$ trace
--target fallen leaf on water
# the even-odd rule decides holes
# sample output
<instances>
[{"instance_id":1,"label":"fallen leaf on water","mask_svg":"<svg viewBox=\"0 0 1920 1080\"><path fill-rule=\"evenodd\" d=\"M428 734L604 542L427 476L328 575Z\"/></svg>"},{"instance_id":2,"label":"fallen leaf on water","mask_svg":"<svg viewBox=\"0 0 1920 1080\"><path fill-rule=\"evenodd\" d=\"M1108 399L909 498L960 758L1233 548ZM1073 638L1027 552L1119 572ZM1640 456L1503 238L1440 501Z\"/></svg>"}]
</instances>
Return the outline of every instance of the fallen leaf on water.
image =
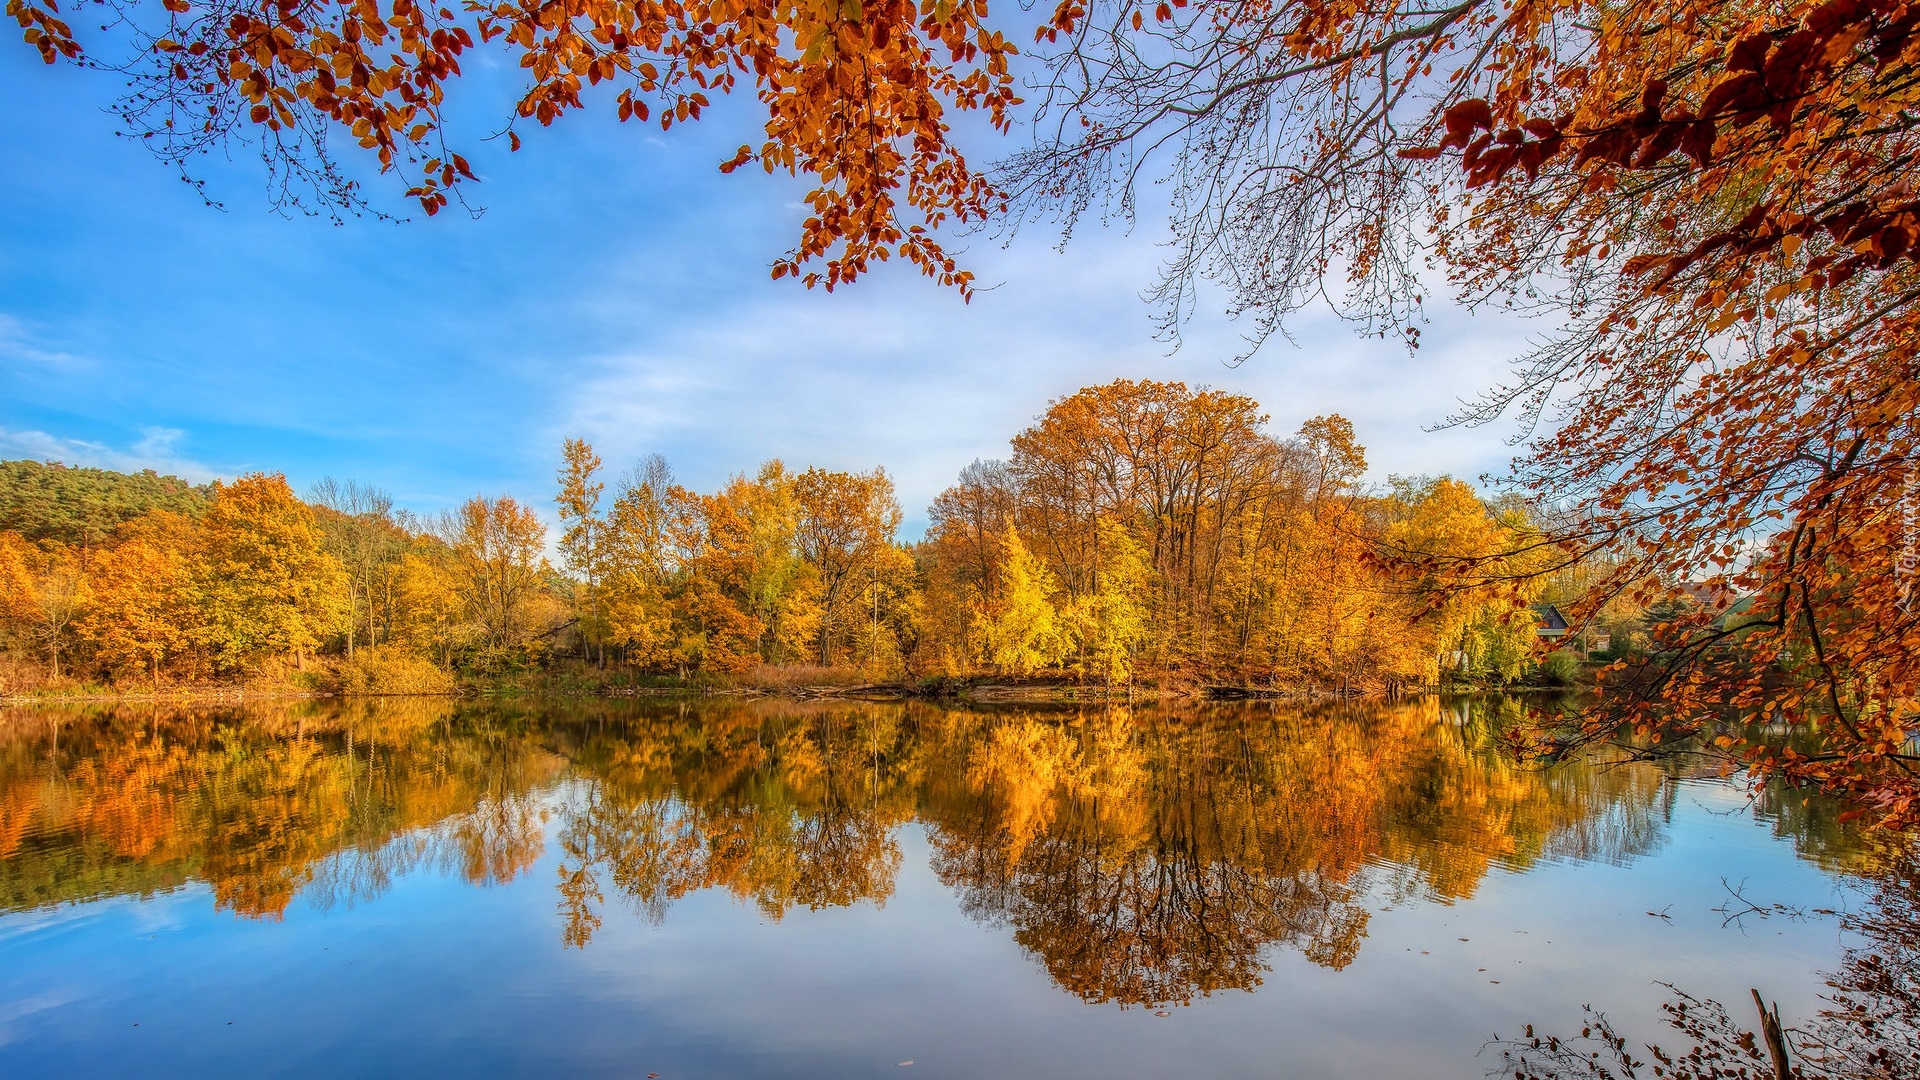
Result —
<instances>
[{"instance_id":1,"label":"fallen leaf on water","mask_svg":"<svg viewBox=\"0 0 1920 1080\"><path fill-rule=\"evenodd\" d=\"M914 1059L909 1059L896 1063L901 1067L909 1067L914 1065Z\"/></svg>"},{"instance_id":2,"label":"fallen leaf on water","mask_svg":"<svg viewBox=\"0 0 1920 1080\"><path fill-rule=\"evenodd\" d=\"M1169 1011L1165 1010L1159 1010L1154 1014L1158 1017L1167 1017L1171 1015Z\"/></svg>"}]
</instances>

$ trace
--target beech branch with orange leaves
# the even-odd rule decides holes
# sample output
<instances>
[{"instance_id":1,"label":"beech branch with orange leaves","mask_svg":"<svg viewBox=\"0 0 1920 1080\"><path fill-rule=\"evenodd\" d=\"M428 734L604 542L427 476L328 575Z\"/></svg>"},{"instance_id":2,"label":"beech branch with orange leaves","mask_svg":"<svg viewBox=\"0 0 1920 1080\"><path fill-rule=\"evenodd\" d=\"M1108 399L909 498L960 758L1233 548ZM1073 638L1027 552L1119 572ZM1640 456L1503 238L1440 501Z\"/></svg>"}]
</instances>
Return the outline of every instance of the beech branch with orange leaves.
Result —
<instances>
[{"instance_id":1,"label":"beech branch with orange leaves","mask_svg":"<svg viewBox=\"0 0 1920 1080\"><path fill-rule=\"evenodd\" d=\"M96 44L83 43L52 0L8 0L6 10L49 64L65 60L113 70L128 79L118 110L126 129L189 179L195 157L236 138L257 137L277 207L335 214L374 209L335 147L345 137L405 181L405 194L431 216L477 179L470 163L445 137L449 92L474 49L497 48L529 78L513 116L546 125L591 103L596 87L621 121L657 121L663 130L699 118L715 96L749 87L766 112L765 140L722 163L723 172L757 161L764 169L814 178L799 242L772 271L831 289L896 256L941 283L971 294L972 274L956 265L934 234L943 224L978 220L998 209L998 196L948 138L948 110L981 110L1001 129L1018 99L1007 63L1015 47L987 24L985 0L524 0L464 0L448 7L418 0L159 0L93 0L109 16ZM521 142L510 121L505 132L516 151Z\"/></svg>"}]
</instances>

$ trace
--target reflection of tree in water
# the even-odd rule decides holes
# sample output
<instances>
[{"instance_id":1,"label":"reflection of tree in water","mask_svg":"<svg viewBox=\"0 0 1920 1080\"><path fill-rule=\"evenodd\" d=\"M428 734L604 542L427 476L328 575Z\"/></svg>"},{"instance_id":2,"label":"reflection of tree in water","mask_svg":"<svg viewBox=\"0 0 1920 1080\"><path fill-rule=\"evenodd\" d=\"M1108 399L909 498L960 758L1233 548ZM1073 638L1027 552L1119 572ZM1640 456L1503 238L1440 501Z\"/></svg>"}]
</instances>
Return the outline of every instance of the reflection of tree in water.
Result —
<instances>
[{"instance_id":1,"label":"reflection of tree in water","mask_svg":"<svg viewBox=\"0 0 1920 1080\"><path fill-rule=\"evenodd\" d=\"M1271 947L1292 947L1316 964L1340 969L1353 960L1367 929L1366 895L1377 882L1400 894L1449 899L1470 895L1494 861L1520 866L1549 853L1623 860L1653 844L1660 820L1658 776L1635 770L1542 772L1515 767L1481 746L1488 740L1455 725L1430 701L1385 710L1258 712L1248 710L1135 718L1115 713L1062 726L1023 716L985 721L960 741L966 765L942 771L968 783L930 790L922 808L932 827L936 871L976 918L1008 924L1062 985L1088 1000L1159 1004L1260 982Z\"/></svg>"},{"instance_id":2,"label":"reflection of tree in water","mask_svg":"<svg viewBox=\"0 0 1920 1080\"><path fill-rule=\"evenodd\" d=\"M1237 747L1167 730L1137 731L1125 716L1111 715L1064 728L1026 717L988 723L965 746L969 789L929 803L935 873L960 892L964 911L978 919L1013 926L1016 940L1040 957L1058 983L1086 1000L1158 1003L1260 982L1265 949L1289 943L1328 965L1342 967L1353 957L1367 920L1351 886L1304 864L1293 875L1270 872L1284 824L1254 821L1243 809L1265 800Z\"/></svg>"},{"instance_id":3,"label":"reflection of tree in water","mask_svg":"<svg viewBox=\"0 0 1920 1080\"><path fill-rule=\"evenodd\" d=\"M1909 1080L1920 1075L1920 853L1911 837L1881 836L1884 860L1872 871L1873 899L1842 921L1851 938L1838 969L1828 974L1826 1004L1812 1019L1779 1031L1783 1062L1769 1046L1755 1005L1745 1002L1729 1005L1694 997L1677 988L1663 1008L1667 1022L1687 1044L1685 1050L1640 1044L1624 1037L1606 1015L1589 1008L1589 1024L1578 1036L1536 1035L1530 1027L1526 1038L1500 1042L1501 1064L1488 1075L1510 1075L1522 1080L1593 1080L1650 1073L1676 1080L1773 1080L1782 1075L1809 1080Z\"/></svg>"},{"instance_id":4,"label":"reflection of tree in water","mask_svg":"<svg viewBox=\"0 0 1920 1080\"><path fill-rule=\"evenodd\" d=\"M541 848L538 814L523 793L549 779L562 763L525 741L492 738L461 729L445 703L414 703L377 709L301 706L273 708L168 710L113 709L15 726L0 744L0 816L0 907L7 910L128 893L144 894L201 879L211 886L218 906L245 916L277 918L303 889L324 906L377 896L399 875L431 863L456 870L475 882L509 879L537 858Z\"/></svg>"},{"instance_id":5,"label":"reflection of tree in water","mask_svg":"<svg viewBox=\"0 0 1920 1080\"><path fill-rule=\"evenodd\" d=\"M404 833L384 843L360 844L342 850L314 864L304 896L320 910L351 906L384 895L401 876L427 869L458 875L462 880L483 887L509 883L537 860L544 850L543 830L547 815L543 801L530 794L501 791L483 795L473 809Z\"/></svg>"},{"instance_id":6,"label":"reflection of tree in water","mask_svg":"<svg viewBox=\"0 0 1920 1080\"><path fill-rule=\"evenodd\" d=\"M896 709L814 709L780 717L755 708L720 707L696 715L651 715L588 738L576 757L595 778L563 803L560 880L565 942L586 945L602 923L597 908L611 893L651 921L660 921L673 901L693 891L721 887L775 920L794 905L815 909L849 905L866 898L882 904L891 893L902 855L892 832L913 810L901 769L906 729Z\"/></svg>"},{"instance_id":7,"label":"reflection of tree in water","mask_svg":"<svg viewBox=\"0 0 1920 1080\"><path fill-rule=\"evenodd\" d=\"M775 919L790 909L886 902L901 864L897 828L917 816L927 825L936 871L973 917L1007 926L1064 987L1089 1000L1156 1004L1259 983L1275 947L1335 969L1352 961L1365 937L1369 905L1416 897L1446 901L1471 895L1493 864L1521 867L1541 857L1622 860L1657 843L1666 808L1657 774L1645 769L1535 771L1502 760L1491 748L1499 716L1457 715L1430 701L1388 708L1247 707L1084 712L972 711L924 704L731 702L690 705L544 701L536 707L414 703L185 712L156 718L120 710L0 733L0 898L8 909L208 881L220 906L248 916L278 916L297 893L324 907L377 897L403 874L435 867L481 885L513 880L541 855L548 813L555 814L562 940L587 945L613 905L658 922L689 892L719 888Z\"/></svg>"},{"instance_id":8,"label":"reflection of tree in water","mask_svg":"<svg viewBox=\"0 0 1920 1080\"><path fill-rule=\"evenodd\" d=\"M1379 763L1396 788L1383 805L1392 826L1381 830L1381 857L1395 868L1400 892L1447 900L1470 896L1492 863L1519 870L1542 859L1621 864L1658 849L1673 808L1674 790L1654 770L1638 765L1598 765L1575 759L1550 768L1516 762L1499 750L1498 732L1525 719L1525 708L1515 699L1477 699L1444 706L1428 701L1376 720L1378 737L1393 740L1413 749L1408 757Z\"/></svg>"}]
</instances>

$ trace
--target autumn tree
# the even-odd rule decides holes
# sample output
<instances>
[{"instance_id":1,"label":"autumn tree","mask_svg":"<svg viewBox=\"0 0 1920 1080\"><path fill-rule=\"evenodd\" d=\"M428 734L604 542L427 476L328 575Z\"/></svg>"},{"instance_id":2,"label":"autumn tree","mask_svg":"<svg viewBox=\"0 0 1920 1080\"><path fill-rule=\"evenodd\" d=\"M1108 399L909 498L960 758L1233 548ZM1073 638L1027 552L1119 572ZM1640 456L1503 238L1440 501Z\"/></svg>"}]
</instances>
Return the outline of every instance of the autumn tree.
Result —
<instances>
[{"instance_id":1,"label":"autumn tree","mask_svg":"<svg viewBox=\"0 0 1920 1080\"><path fill-rule=\"evenodd\" d=\"M648 664L668 661L673 643L667 593L675 567L671 545L668 498L675 485L666 460L656 455L620 478L606 525L603 586L610 639L624 650L629 658Z\"/></svg>"},{"instance_id":2,"label":"autumn tree","mask_svg":"<svg viewBox=\"0 0 1920 1080\"><path fill-rule=\"evenodd\" d=\"M1444 477L1425 482L1403 481L1396 485L1390 521L1383 530L1383 547L1409 576L1404 583L1423 603L1418 616L1437 649L1436 664L1455 676L1498 682L1517 681L1531 666L1536 646L1535 617L1529 605L1541 595L1547 580L1536 570L1555 561L1536 530L1517 507L1501 515L1486 505L1472 488L1459 481ZM1454 587L1460 567L1475 562L1487 584L1473 589Z\"/></svg>"},{"instance_id":3,"label":"autumn tree","mask_svg":"<svg viewBox=\"0 0 1920 1080\"><path fill-rule=\"evenodd\" d=\"M396 517L393 497L384 491L351 480L343 482L327 477L313 484L307 500L314 511L328 550L346 571L341 580L346 589L341 607L346 654L352 659L364 625L367 644L377 644L382 627L375 614L379 607L390 602L395 567L409 540L405 527Z\"/></svg>"},{"instance_id":4,"label":"autumn tree","mask_svg":"<svg viewBox=\"0 0 1920 1080\"><path fill-rule=\"evenodd\" d=\"M1058 586L1057 608L1069 631L1074 668L1084 677L1122 683L1142 664L1162 679L1278 680L1375 689L1433 681L1396 622L1412 610L1389 590L1390 578L1372 562L1379 540L1372 500L1360 489L1366 460L1350 423L1338 416L1312 418L1289 440L1270 432L1257 404L1244 396L1172 383L1120 380L1065 396L1013 440L1014 456L1008 464L976 463L932 506L933 527L924 548L936 656L984 655L984 648L938 614L943 608L995 612L1008 526Z\"/></svg>"},{"instance_id":5,"label":"autumn tree","mask_svg":"<svg viewBox=\"0 0 1920 1080\"><path fill-rule=\"evenodd\" d=\"M536 625L537 603L544 585L546 528L533 511L508 495L494 498L475 496L441 522L439 531L452 552L451 564L457 593L470 619L480 627L486 643L495 650L511 650L527 645L542 627Z\"/></svg>"},{"instance_id":6,"label":"autumn tree","mask_svg":"<svg viewBox=\"0 0 1920 1080\"><path fill-rule=\"evenodd\" d=\"M682 573L672 602L679 626L678 654L689 663L708 670L729 673L743 671L759 661L763 625L751 612L753 607L756 548L752 526L727 492L711 496L697 494L676 486L669 491L670 521Z\"/></svg>"},{"instance_id":7,"label":"autumn tree","mask_svg":"<svg viewBox=\"0 0 1920 1080\"><path fill-rule=\"evenodd\" d=\"M745 522L752 551L747 601L748 609L763 627L762 655L769 663L784 664L801 651L792 646L801 636L793 624L797 597L805 591L811 580L807 567L797 548L798 508L795 498L795 477L778 458L762 464L751 480L742 475L731 479L722 493Z\"/></svg>"},{"instance_id":8,"label":"autumn tree","mask_svg":"<svg viewBox=\"0 0 1920 1080\"><path fill-rule=\"evenodd\" d=\"M1020 676L1060 660L1072 646L1055 605L1054 595L1058 589L1053 576L1030 552L1010 524L1000 540L1005 549L993 587L987 592L978 614L986 659L1000 669Z\"/></svg>"},{"instance_id":9,"label":"autumn tree","mask_svg":"<svg viewBox=\"0 0 1920 1080\"><path fill-rule=\"evenodd\" d=\"M855 474L811 468L793 478L797 516L795 535L797 550L819 576L821 613L815 636L816 661L825 666L833 661L832 645L843 620L849 618L848 601L860 588L859 576L890 545L902 518L890 478L879 468L869 473Z\"/></svg>"},{"instance_id":10,"label":"autumn tree","mask_svg":"<svg viewBox=\"0 0 1920 1080\"><path fill-rule=\"evenodd\" d=\"M1096 551L1098 562L1093 589L1071 602L1064 616L1083 659L1083 670L1110 685L1130 681L1136 649L1149 638L1151 573L1144 548L1124 527L1109 519L1097 524Z\"/></svg>"},{"instance_id":11,"label":"autumn tree","mask_svg":"<svg viewBox=\"0 0 1920 1080\"><path fill-rule=\"evenodd\" d=\"M44 555L15 532L0 532L0 624L13 644L36 652L38 629L42 619L41 586L37 569Z\"/></svg>"},{"instance_id":12,"label":"autumn tree","mask_svg":"<svg viewBox=\"0 0 1920 1080\"><path fill-rule=\"evenodd\" d=\"M605 527L599 506L605 484L597 478L603 462L591 446L582 439L567 439L563 444L564 463L559 475L559 489L556 500L563 529L559 549L567 569L579 577L585 592L585 603L577 606L577 616L583 629L582 638L590 649L603 635L599 592L604 569L606 540ZM603 650L599 659L604 663L605 658Z\"/></svg>"},{"instance_id":13,"label":"autumn tree","mask_svg":"<svg viewBox=\"0 0 1920 1080\"><path fill-rule=\"evenodd\" d=\"M442 542L422 543L402 556L395 568L389 640L420 654L436 657L444 668L452 669L456 652L475 642L483 630L472 620L460 589L459 560L454 550Z\"/></svg>"},{"instance_id":14,"label":"autumn tree","mask_svg":"<svg viewBox=\"0 0 1920 1080\"><path fill-rule=\"evenodd\" d=\"M91 600L91 591L80 553L57 546L40 556L33 592L34 605L30 624L32 636L47 659L55 677L60 675L61 659L71 648L77 620L82 616Z\"/></svg>"},{"instance_id":15,"label":"autumn tree","mask_svg":"<svg viewBox=\"0 0 1920 1080\"><path fill-rule=\"evenodd\" d=\"M281 474L249 474L229 483L216 483L203 526L201 556L194 583L205 604L205 635L219 668L241 672L266 657L289 656L302 665L336 621L344 592L342 564L325 550L325 540L311 509L295 497Z\"/></svg>"},{"instance_id":16,"label":"autumn tree","mask_svg":"<svg viewBox=\"0 0 1920 1080\"><path fill-rule=\"evenodd\" d=\"M955 484L940 493L929 509L929 529L916 551L925 579L925 622L919 663L926 669L939 674L967 674L982 654L974 613L980 609L1005 549L1000 539L1014 518L1019 496L1019 481L1002 461L975 461L963 469Z\"/></svg>"},{"instance_id":17,"label":"autumn tree","mask_svg":"<svg viewBox=\"0 0 1920 1080\"><path fill-rule=\"evenodd\" d=\"M178 662L191 653L203 632L200 622L202 604L194 569L202 557L197 522L161 509L121 525L115 535L116 543L95 555L90 575L92 600L77 629L96 647L98 661L109 670L142 674L157 685L163 667Z\"/></svg>"},{"instance_id":18,"label":"autumn tree","mask_svg":"<svg viewBox=\"0 0 1920 1080\"><path fill-rule=\"evenodd\" d=\"M932 504L929 536L919 549L926 579L924 664L949 673L984 664L1026 671L1048 667L1117 685L1143 668L1163 683L1201 679L1379 691L1435 682L1430 630L1409 624L1422 608L1381 561L1392 501L1364 490L1365 454L1349 421L1339 416L1312 417L1290 438L1277 437L1250 398L1181 384L1120 380L1063 397L1015 439L1010 463L976 462ZM1004 622L1039 626L1033 594L1044 596L1055 612L1058 633L1037 633L1038 653L1006 644L1029 636Z\"/></svg>"},{"instance_id":19,"label":"autumn tree","mask_svg":"<svg viewBox=\"0 0 1920 1080\"><path fill-rule=\"evenodd\" d=\"M1031 506L1027 525L1072 598L1089 594L1097 588L1098 520L1111 517L1133 531L1154 571L1155 611L1164 648L1190 654L1208 651L1228 526L1266 489L1274 461L1275 442L1260 429L1265 420L1251 398L1203 388L1194 391L1183 384L1124 380L1082 390L1053 404L1037 423L1014 438L1011 465Z\"/></svg>"}]
</instances>

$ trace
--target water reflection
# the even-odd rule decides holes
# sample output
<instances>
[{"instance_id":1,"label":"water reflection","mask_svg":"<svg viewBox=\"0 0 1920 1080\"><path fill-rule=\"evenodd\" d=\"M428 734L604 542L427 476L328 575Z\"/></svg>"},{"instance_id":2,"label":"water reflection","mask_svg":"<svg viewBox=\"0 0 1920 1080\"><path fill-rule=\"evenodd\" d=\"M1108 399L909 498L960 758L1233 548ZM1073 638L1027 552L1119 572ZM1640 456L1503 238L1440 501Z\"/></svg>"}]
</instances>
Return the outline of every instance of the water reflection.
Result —
<instances>
[{"instance_id":1,"label":"water reflection","mask_svg":"<svg viewBox=\"0 0 1920 1080\"><path fill-rule=\"evenodd\" d=\"M1341 969L1364 947L1370 909L1414 899L1448 902L1471 896L1494 867L1522 870L1539 859L1626 861L1660 844L1673 790L1650 768L1568 765L1546 773L1507 762L1492 747L1507 704L1424 701L1382 708L1234 707L1073 712L975 711L920 705L731 702L667 707L608 703L520 706L431 701L182 711L128 709L0 715L0 909L11 911L207 883L218 906L244 918L277 919L297 896L322 908L372 901L408 874L434 868L482 886L515 880L546 853L558 858L558 935L567 946L588 947L609 917L669 918L674 902L698 890L721 889L774 920L791 910L887 902L902 863L901 826L918 819L931 843L933 870L975 920L1006 927L1063 988L1089 1001L1156 1005L1261 982L1275 947ZM1828 822L1814 842L1833 859L1846 858L1846 841Z\"/></svg>"},{"instance_id":2,"label":"water reflection","mask_svg":"<svg viewBox=\"0 0 1920 1080\"><path fill-rule=\"evenodd\" d=\"M211 885L217 906L247 917L277 918L302 891L323 905L378 895L395 876L429 863L458 865L477 885L510 878L540 854L539 824L528 794L555 777L565 762L526 739L484 737L448 729L445 708L315 710L311 708L173 713L106 710L91 716L12 719L0 746L0 900L8 910L129 893L142 895L197 879Z\"/></svg>"},{"instance_id":3,"label":"water reflection","mask_svg":"<svg viewBox=\"0 0 1920 1080\"><path fill-rule=\"evenodd\" d=\"M1550 775L1517 768L1479 745L1484 726L1450 724L1451 717L1427 703L1374 711L1216 712L1139 720L1117 713L1063 727L1023 717L985 723L968 734L964 789L933 793L923 811L935 827L938 872L977 917L1006 922L1062 986L1088 1000L1157 1004L1259 983L1266 949L1283 944L1335 970L1352 962L1366 934L1370 891L1448 900L1469 896L1494 863L1519 868L1552 851L1620 861L1650 847L1657 838L1660 784L1649 772L1568 770Z\"/></svg>"}]
</instances>

